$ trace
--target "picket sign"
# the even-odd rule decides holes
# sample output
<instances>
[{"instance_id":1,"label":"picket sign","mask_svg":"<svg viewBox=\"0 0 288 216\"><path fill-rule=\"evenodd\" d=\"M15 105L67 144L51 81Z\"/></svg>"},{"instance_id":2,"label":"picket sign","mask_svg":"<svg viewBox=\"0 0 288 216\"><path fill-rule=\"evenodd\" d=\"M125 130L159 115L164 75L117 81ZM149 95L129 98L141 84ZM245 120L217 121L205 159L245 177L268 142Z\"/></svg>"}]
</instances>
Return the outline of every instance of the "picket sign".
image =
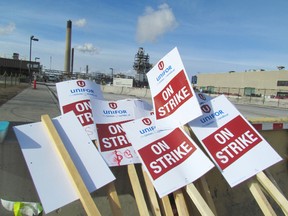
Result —
<instances>
[{"instance_id":1,"label":"picket sign","mask_svg":"<svg viewBox=\"0 0 288 216\"><path fill-rule=\"evenodd\" d=\"M62 161L64 164L68 172L72 182L80 198L80 200L88 216L96 216L101 215L93 200L80 175L72 160L63 143L52 121L48 115L41 115L41 120L45 127L48 133L50 138L57 149Z\"/></svg>"},{"instance_id":2,"label":"picket sign","mask_svg":"<svg viewBox=\"0 0 288 216\"><path fill-rule=\"evenodd\" d=\"M276 214L268 201L263 193L259 184L259 182L262 186L270 195L280 207L286 216L287 214L288 216L288 202L286 198L283 195L266 175L262 170L261 172L257 173L253 179L254 180L248 180L247 183L249 189L253 196L255 200L258 204L264 215L276 215ZM195 135L191 129L185 126L184 128L187 133L195 140L195 137L197 141L197 139Z\"/></svg>"},{"instance_id":3,"label":"picket sign","mask_svg":"<svg viewBox=\"0 0 288 216\"><path fill-rule=\"evenodd\" d=\"M187 182L187 183L180 187L174 188L169 189L170 193L166 193L160 190L161 193L167 196L174 196L176 206L178 215L189 215L188 205L186 204L187 200L185 200L184 191L186 184L192 184L186 188L186 192L189 194L192 201L201 213L205 215L214 215L214 214L204 199L191 182ZM130 179L134 193L137 204L140 214L145 212L147 203L144 200L140 185L138 185L137 173L136 173L134 165L128 164L128 170ZM122 126L128 137L129 141L135 144L135 146L138 141L140 145L140 140L133 140L132 138L135 134L132 128L138 131L138 126L145 124L142 119L138 121L139 125L135 122L129 122L122 124ZM154 194L155 193L154 188L150 185L152 181L150 176L148 180L146 177L146 185L148 193L150 196L150 201L155 216L159 210L159 207L156 201L157 199ZM147 167L143 172L145 179L145 174L150 175L146 172ZM147 119L151 120L151 125L153 120L146 117L143 119L148 121ZM180 129L178 129L179 133L183 134ZM134 125L134 127L131 127L131 124ZM155 137L150 137L151 139ZM156 191L158 189L155 187Z\"/></svg>"}]
</instances>

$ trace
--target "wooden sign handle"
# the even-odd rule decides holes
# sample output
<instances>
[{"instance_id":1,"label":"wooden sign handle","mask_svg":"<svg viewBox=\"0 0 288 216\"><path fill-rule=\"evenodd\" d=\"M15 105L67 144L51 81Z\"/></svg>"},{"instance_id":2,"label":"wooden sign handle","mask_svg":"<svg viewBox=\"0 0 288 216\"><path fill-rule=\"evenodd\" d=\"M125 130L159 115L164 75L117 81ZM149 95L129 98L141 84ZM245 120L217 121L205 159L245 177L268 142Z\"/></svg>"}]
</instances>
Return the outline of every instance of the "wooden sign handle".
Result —
<instances>
[{"instance_id":1,"label":"wooden sign handle","mask_svg":"<svg viewBox=\"0 0 288 216\"><path fill-rule=\"evenodd\" d=\"M149 215L149 213L141 187L139 180L134 164L129 164L128 167L128 173L133 191L135 196L135 198L138 208L140 216L144 216Z\"/></svg>"},{"instance_id":2,"label":"wooden sign handle","mask_svg":"<svg viewBox=\"0 0 288 216\"><path fill-rule=\"evenodd\" d=\"M202 215L213 216L215 215L203 198L193 183L189 183L191 184L186 185L186 190L191 199L201 214Z\"/></svg>"},{"instance_id":3,"label":"wooden sign handle","mask_svg":"<svg viewBox=\"0 0 288 216\"><path fill-rule=\"evenodd\" d=\"M259 172L256 176L257 179L265 189L271 196L281 208L285 215L288 215L288 202L286 198L284 196L277 188L269 179L264 173L265 172Z\"/></svg>"},{"instance_id":4,"label":"wooden sign handle","mask_svg":"<svg viewBox=\"0 0 288 216\"><path fill-rule=\"evenodd\" d=\"M82 178L73 162L60 137L52 121L48 115L41 115L41 120L45 127L50 138L58 152L62 161L64 164L78 194L81 202L88 216L99 216L101 215L84 183Z\"/></svg>"},{"instance_id":5,"label":"wooden sign handle","mask_svg":"<svg viewBox=\"0 0 288 216\"><path fill-rule=\"evenodd\" d=\"M264 215L268 215L275 216L277 215L266 198L260 187L259 183L255 180L257 179L252 179L248 184L249 189L258 204Z\"/></svg>"},{"instance_id":6,"label":"wooden sign handle","mask_svg":"<svg viewBox=\"0 0 288 216\"><path fill-rule=\"evenodd\" d=\"M115 186L114 182L111 182L106 186L107 190L107 194L109 202L113 216L122 216L122 211L120 202ZM99 147L99 144L97 140L93 140L93 142L95 146L98 150Z\"/></svg>"},{"instance_id":7,"label":"wooden sign handle","mask_svg":"<svg viewBox=\"0 0 288 216\"><path fill-rule=\"evenodd\" d=\"M148 195L152 209L153 213L154 216L161 216L161 213L157 198L157 196L153 185L150 179L143 166L141 166L144 179L145 182Z\"/></svg>"},{"instance_id":8,"label":"wooden sign handle","mask_svg":"<svg viewBox=\"0 0 288 216\"><path fill-rule=\"evenodd\" d=\"M177 212L179 216L184 216L189 215L189 213L185 200L184 195L181 189L179 189L175 191L174 190L173 195L177 209Z\"/></svg>"}]
</instances>

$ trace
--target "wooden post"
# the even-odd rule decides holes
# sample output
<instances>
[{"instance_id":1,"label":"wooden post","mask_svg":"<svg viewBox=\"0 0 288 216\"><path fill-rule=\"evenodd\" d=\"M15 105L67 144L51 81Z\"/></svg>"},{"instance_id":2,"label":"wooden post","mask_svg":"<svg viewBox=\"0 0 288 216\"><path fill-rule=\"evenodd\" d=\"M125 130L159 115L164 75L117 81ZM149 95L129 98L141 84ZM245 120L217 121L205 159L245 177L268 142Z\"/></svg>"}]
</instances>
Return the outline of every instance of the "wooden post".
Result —
<instances>
[{"instance_id":1,"label":"wooden post","mask_svg":"<svg viewBox=\"0 0 288 216\"><path fill-rule=\"evenodd\" d=\"M205 176L202 176L197 183L199 183L195 186L198 186L198 190L205 200L215 215L217 215L217 213L215 205L213 199L211 195L211 191L210 190L207 182Z\"/></svg>"},{"instance_id":2,"label":"wooden post","mask_svg":"<svg viewBox=\"0 0 288 216\"><path fill-rule=\"evenodd\" d=\"M115 186L114 182L110 182L106 187L107 187L108 198L111 209L112 212L114 216L122 216L122 213L121 206L117 192ZM93 140L93 142L96 148L98 149L98 144L97 140Z\"/></svg>"},{"instance_id":3,"label":"wooden post","mask_svg":"<svg viewBox=\"0 0 288 216\"><path fill-rule=\"evenodd\" d=\"M265 216L275 216L277 215L274 211L270 204L266 198L259 185L257 181L254 179L255 180L251 180L248 184L250 192L251 192L259 206Z\"/></svg>"},{"instance_id":4,"label":"wooden post","mask_svg":"<svg viewBox=\"0 0 288 216\"><path fill-rule=\"evenodd\" d=\"M107 186L108 198L112 212L114 216L122 216L121 206L120 203L119 198L117 192L115 188L114 182L110 182Z\"/></svg>"},{"instance_id":5,"label":"wooden post","mask_svg":"<svg viewBox=\"0 0 288 216\"><path fill-rule=\"evenodd\" d=\"M128 167L128 173L132 187L137 205L138 207L139 213L141 216L145 216L149 215L149 213L145 200L141 187L136 170L134 164L129 164Z\"/></svg>"},{"instance_id":6,"label":"wooden post","mask_svg":"<svg viewBox=\"0 0 288 216\"><path fill-rule=\"evenodd\" d=\"M168 216L174 216L174 215L171 205L168 195L166 196L165 196L162 198L160 200L161 207L162 207L165 214L163 215Z\"/></svg>"},{"instance_id":7,"label":"wooden post","mask_svg":"<svg viewBox=\"0 0 288 216\"><path fill-rule=\"evenodd\" d=\"M53 143L59 154L61 159L64 164L78 194L81 202L88 216L97 216L101 215L84 183L82 178L74 164L59 135L52 121L48 115L41 115L41 120L45 127Z\"/></svg>"},{"instance_id":8,"label":"wooden post","mask_svg":"<svg viewBox=\"0 0 288 216\"><path fill-rule=\"evenodd\" d=\"M174 198L178 213L179 216L185 216L189 215L188 209L186 204L184 196L181 189L179 189L174 192L173 191Z\"/></svg>"},{"instance_id":9,"label":"wooden post","mask_svg":"<svg viewBox=\"0 0 288 216\"><path fill-rule=\"evenodd\" d=\"M287 200L282 193L280 193L278 189L276 187L269 179L264 173L265 172L260 172L256 175L257 179L265 189L271 196L281 208L285 215L288 215L288 202Z\"/></svg>"},{"instance_id":10,"label":"wooden post","mask_svg":"<svg viewBox=\"0 0 288 216\"><path fill-rule=\"evenodd\" d=\"M148 175L144 169L142 165L142 171L144 178L144 179L146 186L150 201L153 213L156 216L161 216L161 213L159 205L157 199L157 195L156 195L154 187Z\"/></svg>"},{"instance_id":11,"label":"wooden post","mask_svg":"<svg viewBox=\"0 0 288 216\"><path fill-rule=\"evenodd\" d=\"M199 211L201 215L214 216L214 214L201 195L193 183L191 183L185 186L186 190L191 199Z\"/></svg>"}]
</instances>

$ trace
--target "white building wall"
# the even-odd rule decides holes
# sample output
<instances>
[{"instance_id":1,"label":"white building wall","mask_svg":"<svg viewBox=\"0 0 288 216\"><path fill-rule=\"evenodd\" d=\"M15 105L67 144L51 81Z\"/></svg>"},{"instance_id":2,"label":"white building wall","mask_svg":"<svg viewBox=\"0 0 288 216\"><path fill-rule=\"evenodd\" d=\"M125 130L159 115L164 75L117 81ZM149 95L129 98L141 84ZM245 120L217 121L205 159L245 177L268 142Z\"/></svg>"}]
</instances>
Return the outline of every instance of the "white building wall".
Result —
<instances>
[{"instance_id":1,"label":"white building wall","mask_svg":"<svg viewBox=\"0 0 288 216\"><path fill-rule=\"evenodd\" d=\"M277 86L277 81L281 80L284 81L288 81L288 70L279 70L275 71L259 71L237 72L210 74L197 74L198 80L197 87L206 86L222 87L239 88L252 87L258 89L283 89L288 91L288 86Z\"/></svg>"}]
</instances>

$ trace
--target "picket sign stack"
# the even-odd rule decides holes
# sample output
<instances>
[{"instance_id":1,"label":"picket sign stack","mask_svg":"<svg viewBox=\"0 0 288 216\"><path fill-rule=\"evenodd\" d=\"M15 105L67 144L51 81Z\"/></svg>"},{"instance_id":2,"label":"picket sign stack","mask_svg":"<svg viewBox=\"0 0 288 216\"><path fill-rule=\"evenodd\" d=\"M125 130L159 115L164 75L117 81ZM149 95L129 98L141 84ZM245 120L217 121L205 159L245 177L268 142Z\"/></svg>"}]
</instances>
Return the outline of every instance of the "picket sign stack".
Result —
<instances>
[{"instance_id":1,"label":"picket sign stack","mask_svg":"<svg viewBox=\"0 0 288 216\"><path fill-rule=\"evenodd\" d=\"M246 184L264 215L277 215L264 195L268 193L279 206L285 215L288 215L288 201L263 171L282 159L252 126L224 96L210 98L206 95L194 91L188 79L177 48L173 48L147 75L153 103L153 108L139 99L130 99L115 101L104 101L100 88L93 81L81 80L73 80L56 84L62 116L51 120L48 115L42 115L40 123L18 126L14 129L44 209L46 214L79 198L85 211L90 216L101 215L101 212L93 200L90 193L105 186L112 214L117 215L123 215L123 209L117 191L115 178L109 167L127 166L127 172L133 192L139 215L222 215L217 209L205 176L215 165L231 187L241 184ZM43 167L53 165L60 168L52 171L50 179L46 179L54 189L47 190L44 180L38 176L36 164L40 162Z\"/></svg>"}]
</instances>

